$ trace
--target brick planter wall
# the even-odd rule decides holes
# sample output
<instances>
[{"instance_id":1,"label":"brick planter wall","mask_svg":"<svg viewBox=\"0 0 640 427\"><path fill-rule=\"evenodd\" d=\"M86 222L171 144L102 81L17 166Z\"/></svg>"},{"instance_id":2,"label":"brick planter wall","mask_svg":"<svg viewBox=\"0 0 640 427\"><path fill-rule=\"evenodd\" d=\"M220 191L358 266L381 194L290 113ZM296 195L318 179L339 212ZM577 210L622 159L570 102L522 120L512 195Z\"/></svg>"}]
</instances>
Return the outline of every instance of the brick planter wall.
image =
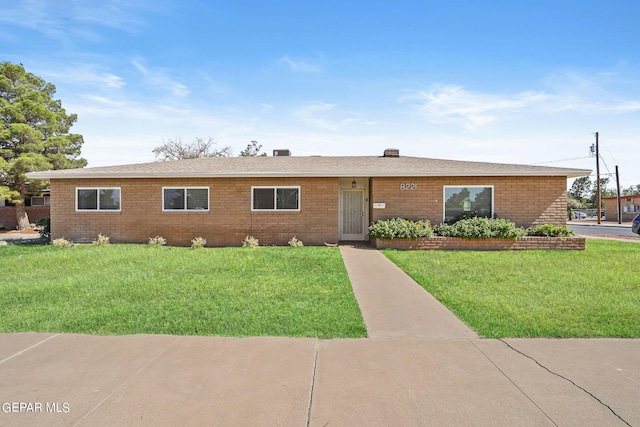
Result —
<instances>
[{"instance_id":1,"label":"brick planter wall","mask_svg":"<svg viewBox=\"0 0 640 427\"><path fill-rule=\"evenodd\" d=\"M374 247L378 249L384 249L389 248L403 250L529 250L534 249L538 250L545 249L570 250L585 250L585 237L570 237L560 238L527 236L516 239L501 239L497 238L485 239L474 239L454 238L435 236L437 237L412 239L372 239L371 241Z\"/></svg>"}]
</instances>

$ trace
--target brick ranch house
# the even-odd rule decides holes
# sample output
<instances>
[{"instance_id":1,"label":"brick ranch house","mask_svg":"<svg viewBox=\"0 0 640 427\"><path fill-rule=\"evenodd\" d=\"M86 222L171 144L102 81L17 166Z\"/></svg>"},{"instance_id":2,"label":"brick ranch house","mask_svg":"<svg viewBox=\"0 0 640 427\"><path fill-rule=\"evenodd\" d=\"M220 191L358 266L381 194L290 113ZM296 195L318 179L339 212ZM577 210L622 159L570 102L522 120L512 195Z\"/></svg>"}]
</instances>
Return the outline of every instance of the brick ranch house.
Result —
<instances>
[{"instance_id":1,"label":"brick ranch house","mask_svg":"<svg viewBox=\"0 0 640 427\"><path fill-rule=\"evenodd\" d=\"M389 149L381 156L328 157L322 156L292 157L287 150L274 150L274 157L221 157L28 173L30 179L50 179L52 238L64 237L75 242L94 238L100 233L109 236L112 242L147 242L149 237L164 236L170 245L188 245L194 237L203 236L210 246L239 246L246 235L256 236L262 244L284 245L295 235L307 245L321 245L326 242L368 240L367 227L373 221L395 217L414 219L428 219L433 223L440 223L465 211L476 211L488 216L507 218L524 227L546 223L565 225L567 204L566 193L567 178L589 175L590 170L446 160L400 156L398 150Z\"/></svg>"}]
</instances>

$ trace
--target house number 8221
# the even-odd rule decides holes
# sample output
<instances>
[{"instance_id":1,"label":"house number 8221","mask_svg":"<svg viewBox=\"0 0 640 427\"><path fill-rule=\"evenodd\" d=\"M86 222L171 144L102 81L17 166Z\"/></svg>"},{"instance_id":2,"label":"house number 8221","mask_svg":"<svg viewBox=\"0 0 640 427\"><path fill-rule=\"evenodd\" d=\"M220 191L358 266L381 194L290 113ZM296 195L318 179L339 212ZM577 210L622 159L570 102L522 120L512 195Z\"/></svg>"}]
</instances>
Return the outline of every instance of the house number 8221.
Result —
<instances>
[{"instance_id":1,"label":"house number 8221","mask_svg":"<svg viewBox=\"0 0 640 427\"><path fill-rule=\"evenodd\" d=\"M415 183L403 183L401 184L400 185L400 190L416 190L417 188L417 184Z\"/></svg>"}]
</instances>

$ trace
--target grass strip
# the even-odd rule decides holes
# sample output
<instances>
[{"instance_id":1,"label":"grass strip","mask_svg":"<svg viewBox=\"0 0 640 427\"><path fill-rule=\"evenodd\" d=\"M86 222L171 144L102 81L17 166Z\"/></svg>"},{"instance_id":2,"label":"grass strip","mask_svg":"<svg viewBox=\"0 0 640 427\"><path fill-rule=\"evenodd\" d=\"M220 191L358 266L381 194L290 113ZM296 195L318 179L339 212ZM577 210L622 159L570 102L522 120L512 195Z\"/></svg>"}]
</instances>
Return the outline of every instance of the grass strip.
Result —
<instances>
[{"instance_id":1,"label":"grass strip","mask_svg":"<svg viewBox=\"0 0 640 427\"><path fill-rule=\"evenodd\" d=\"M0 249L3 277L0 283L0 332L18 332L23 331L85 333L102 335L151 334L232 336L284 336L329 338L366 336L366 330L339 252L333 248L313 247L208 248L197 250L173 247L152 247L145 245L111 245L107 246L77 245L70 248L10 245Z\"/></svg>"},{"instance_id":2,"label":"grass strip","mask_svg":"<svg viewBox=\"0 0 640 427\"><path fill-rule=\"evenodd\" d=\"M403 251L385 250L384 254L481 335L494 338L509 337L613 337L640 338L640 247L637 243L589 239L585 251L559 251L545 250L492 252L488 251Z\"/></svg>"}]
</instances>

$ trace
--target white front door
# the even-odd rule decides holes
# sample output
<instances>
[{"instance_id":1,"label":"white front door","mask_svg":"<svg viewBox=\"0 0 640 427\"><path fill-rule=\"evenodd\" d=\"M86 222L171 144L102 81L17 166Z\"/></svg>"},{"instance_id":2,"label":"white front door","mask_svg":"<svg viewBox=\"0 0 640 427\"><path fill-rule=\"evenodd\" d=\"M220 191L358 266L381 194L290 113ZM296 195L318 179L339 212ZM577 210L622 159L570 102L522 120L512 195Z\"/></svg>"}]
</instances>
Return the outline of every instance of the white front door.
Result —
<instances>
[{"instance_id":1,"label":"white front door","mask_svg":"<svg viewBox=\"0 0 640 427\"><path fill-rule=\"evenodd\" d=\"M360 189L346 190L340 190L340 240L365 240L366 233L365 222L365 191Z\"/></svg>"}]
</instances>

